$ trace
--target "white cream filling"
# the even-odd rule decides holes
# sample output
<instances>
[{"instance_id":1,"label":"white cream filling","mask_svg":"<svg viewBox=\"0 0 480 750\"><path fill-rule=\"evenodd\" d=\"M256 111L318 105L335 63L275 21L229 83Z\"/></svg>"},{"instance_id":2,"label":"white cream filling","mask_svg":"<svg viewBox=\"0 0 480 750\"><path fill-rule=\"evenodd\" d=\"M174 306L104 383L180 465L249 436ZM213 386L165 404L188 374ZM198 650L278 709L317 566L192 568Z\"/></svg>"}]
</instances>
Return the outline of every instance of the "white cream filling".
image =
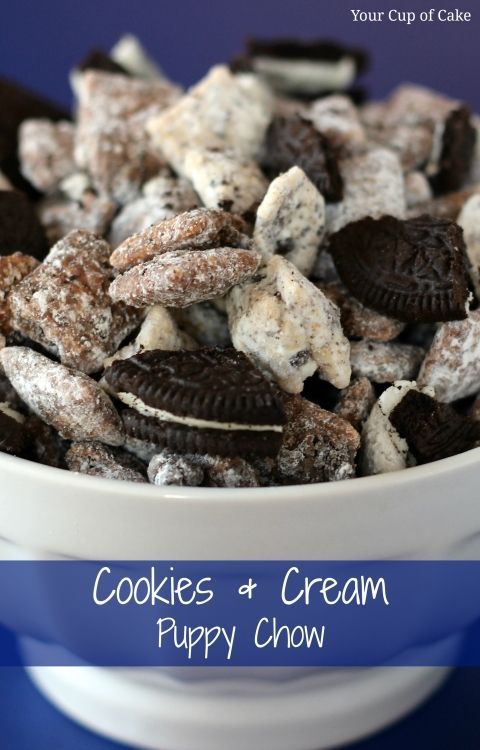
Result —
<instances>
[{"instance_id":1,"label":"white cream filling","mask_svg":"<svg viewBox=\"0 0 480 750\"><path fill-rule=\"evenodd\" d=\"M325 61L278 59L260 56L254 58L253 63L255 72L266 77L275 85L285 91L291 91L300 90L307 93L315 93L320 90L344 90L350 87L356 77L356 65L354 59L347 56L333 62Z\"/></svg>"},{"instance_id":2,"label":"white cream filling","mask_svg":"<svg viewBox=\"0 0 480 750\"><path fill-rule=\"evenodd\" d=\"M24 416L15 410L6 402L0 402L0 412L16 421L18 424L23 424L25 420Z\"/></svg>"},{"instance_id":3,"label":"white cream filling","mask_svg":"<svg viewBox=\"0 0 480 750\"><path fill-rule=\"evenodd\" d=\"M169 412L146 405L141 399L129 393L119 391L116 395L122 402L144 415L150 417L154 417L160 420L174 423L196 428L225 430L232 431L279 432L283 432L283 427L279 425L260 425L240 424L232 422L222 422L212 421L191 417L175 415Z\"/></svg>"}]
</instances>

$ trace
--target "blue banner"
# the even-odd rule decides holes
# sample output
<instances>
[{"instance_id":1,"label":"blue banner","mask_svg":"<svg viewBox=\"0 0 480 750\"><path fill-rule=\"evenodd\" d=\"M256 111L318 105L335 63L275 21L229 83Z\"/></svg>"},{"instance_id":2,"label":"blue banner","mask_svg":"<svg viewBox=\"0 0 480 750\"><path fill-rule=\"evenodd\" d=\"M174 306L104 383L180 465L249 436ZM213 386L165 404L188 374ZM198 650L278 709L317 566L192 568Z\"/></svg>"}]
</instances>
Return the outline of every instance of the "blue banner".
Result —
<instances>
[{"instance_id":1,"label":"blue banner","mask_svg":"<svg viewBox=\"0 0 480 750\"><path fill-rule=\"evenodd\" d=\"M75 665L83 661L100 666L240 666L351 667L387 664L407 666L480 666L480 643L476 640L463 650L450 647L454 637L480 618L480 562L342 561L134 562L49 562L0 562L0 622L21 636L29 636L28 661L34 666ZM13 652L0 641L0 666L16 664Z\"/></svg>"}]
</instances>

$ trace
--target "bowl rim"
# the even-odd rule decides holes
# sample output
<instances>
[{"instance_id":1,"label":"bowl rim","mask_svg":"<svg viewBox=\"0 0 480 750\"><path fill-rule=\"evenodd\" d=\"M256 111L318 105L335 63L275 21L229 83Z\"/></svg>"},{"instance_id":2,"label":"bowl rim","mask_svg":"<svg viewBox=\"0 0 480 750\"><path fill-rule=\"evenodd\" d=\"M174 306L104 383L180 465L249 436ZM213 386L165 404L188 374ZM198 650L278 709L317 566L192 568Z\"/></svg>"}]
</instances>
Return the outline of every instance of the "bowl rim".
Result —
<instances>
[{"instance_id":1,"label":"bowl rim","mask_svg":"<svg viewBox=\"0 0 480 750\"><path fill-rule=\"evenodd\" d=\"M130 496L132 500L153 503L163 499L171 499L211 504L221 501L231 502L249 502L263 500L274 502L289 500L301 493L303 500L314 497L319 501L323 498L339 495L343 496L351 494L355 495L357 491L387 492L393 488L406 487L469 468L478 463L480 470L480 446L463 453L423 465L376 475L328 482L267 487L221 488L171 486L161 487L148 483L138 483L94 476L48 466L4 453L0 453L0 468L11 474L18 470L25 478L57 485L65 485L89 492L126 497Z\"/></svg>"}]
</instances>

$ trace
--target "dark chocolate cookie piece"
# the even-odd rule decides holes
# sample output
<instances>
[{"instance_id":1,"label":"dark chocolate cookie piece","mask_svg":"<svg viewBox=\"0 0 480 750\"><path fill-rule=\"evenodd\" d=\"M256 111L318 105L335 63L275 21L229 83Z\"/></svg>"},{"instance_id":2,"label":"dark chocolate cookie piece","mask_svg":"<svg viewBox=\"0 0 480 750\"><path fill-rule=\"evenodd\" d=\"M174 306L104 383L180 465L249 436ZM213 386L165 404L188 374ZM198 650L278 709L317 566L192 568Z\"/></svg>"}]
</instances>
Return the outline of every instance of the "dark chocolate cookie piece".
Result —
<instances>
[{"instance_id":1,"label":"dark chocolate cookie piece","mask_svg":"<svg viewBox=\"0 0 480 750\"><path fill-rule=\"evenodd\" d=\"M296 165L302 169L328 202L339 202L343 195L343 181L339 170L336 156L333 149L325 136L318 132L311 122L297 114L288 117L278 116L273 119L267 131L265 143L264 162L267 169L275 173L284 172Z\"/></svg>"},{"instance_id":2,"label":"dark chocolate cookie piece","mask_svg":"<svg viewBox=\"0 0 480 750\"><path fill-rule=\"evenodd\" d=\"M44 257L48 249L48 243L43 229L35 212L34 208L27 195L19 191L5 190L0 192L0 255L10 255L16 252L30 255L40 260Z\"/></svg>"},{"instance_id":3,"label":"dark chocolate cookie piece","mask_svg":"<svg viewBox=\"0 0 480 750\"><path fill-rule=\"evenodd\" d=\"M446 193L456 191L463 186L469 174L475 151L477 132L471 121L471 112L468 107L464 106L452 111L446 119L442 141L442 148L438 168L438 173L430 180L435 193Z\"/></svg>"},{"instance_id":4,"label":"dark chocolate cookie piece","mask_svg":"<svg viewBox=\"0 0 480 750\"><path fill-rule=\"evenodd\" d=\"M388 418L398 432L407 442L410 450L420 465L464 452L474 447L480 440L480 423L468 417L458 414L450 405L439 402L427 395L411 389L403 398Z\"/></svg>"},{"instance_id":5,"label":"dark chocolate cookie piece","mask_svg":"<svg viewBox=\"0 0 480 750\"><path fill-rule=\"evenodd\" d=\"M135 397L148 407L164 411L179 417L199 419L209 422L234 423L245 425L283 425L285 420L280 394L277 388L256 369L244 354L233 349L208 348L192 351L164 351L156 350L143 352L128 359L115 361L105 372L105 379L114 393L125 393Z\"/></svg>"},{"instance_id":6,"label":"dark chocolate cookie piece","mask_svg":"<svg viewBox=\"0 0 480 750\"><path fill-rule=\"evenodd\" d=\"M26 430L21 415L18 415L18 419L14 418L13 413L15 413L8 404L0 403L0 451L16 456L20 456L26 444Z\"/></svg>"},{"instance_id":7,"label":"dark chocolate cookie piece","mask_svg":"<svg viewBox=\"0 0 480 750\"><path fill-rule=\"evenodd\" d=\"M339 275L352 294L366 306L405 322L433 322L465 319L469 287L468 268L462 230L458 225L450 221L424 215L416 218L404 221L388 216L375 220L369 217L349 224L331 237L330 248Z\"/></svg>"},{"instance_id":8,"label":"dark chocolate cookie piece","mask_svg":"<svg viewBox=\"0 0 480 750\"><path fill-rule=\"evenodd\" d=\"M186 454L214 455L228 457L251 456L264 457L277 455L282 443L282 433L271 431L258 432L245 429L232 431L214 429L192 428L188 426L172 422L161 421L153 417L146 416L133 409L126 409L121 413L127 436L146 443L156 445L161 449L167 448L177 453Z\"/></svg>"},{"instance_id":9,"label":"dark chocolate cookie piece","mask_svg":"<svg viewBox=\"0 0 480 750\"><path fill-rule=\"evenodd\" d=\"M44 422L35 415L32 414L27 417L25 424L25 428L27 435L26 445L23 457L40 464L56 468L66 468L65 459L65 454L69 446L69 442L61 437L54 428Z\"/></svg>"},{"instance_id":10,"label":"dark chocolate cookie piece","mask_svg":"<svg viewBox=\"0 0 480 750\"><path fill-rule=\"evenodd\" d=\"M104 50L95 48L90 51L75 67L75 69L80 71L91 70L95 70L112 73L116 73L128 76L130 75L128 71L107 54Z\"/></svg>"}]
</instances>

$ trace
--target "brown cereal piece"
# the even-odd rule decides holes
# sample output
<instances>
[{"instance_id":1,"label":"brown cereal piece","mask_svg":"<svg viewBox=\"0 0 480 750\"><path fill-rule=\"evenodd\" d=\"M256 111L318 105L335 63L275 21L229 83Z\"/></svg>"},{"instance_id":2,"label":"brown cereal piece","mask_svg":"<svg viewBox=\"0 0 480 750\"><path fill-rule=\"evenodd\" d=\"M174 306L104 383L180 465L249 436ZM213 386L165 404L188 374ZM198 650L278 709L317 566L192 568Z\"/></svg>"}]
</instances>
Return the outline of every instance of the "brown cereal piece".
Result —
<instances>
[{"instance_id":1,"label":"brown cereal piece","mask_svg":"<svg viewBox=\"0 0 480 750\"><path fill-rule=\"evenodd\" d=\"M114 274L108 263L111 247L96 235L78 230L70 233L53 247L43 264L16 285L10 295L13 328L58 355L62 363L88 373L100 370L104 359L115 351L120 343L137 325L141 317L137 311L129 309L122 304L113 305L107 291Z\"/></svg>"},{"instance_id":2,"label":"brown cereal piece","mask_svg":"<svg viewBox=\"0 0 480 750\"><path fill-rule=\"evenodd\" d=\"M312 270L324 232L325 222L325 205L324 198L302 170L295 166L272 181L257 211L253 236L254 246L261 254L265 262L273 255L280 254L295 265L307 277Z\"/></svg>"},{"instance_id":3,"label":"brown cereal piece","mask_svg":"<svg viewBox=\"0 0 480 750\"><path fill-rule=\"evenodd\" d=\"M186 153L184 161L184 174L191 181L196 192L200 197L203 204L210 208L219 208L239 214L247 214L254 211L266 192L268 183L262 172L255 161L241 157L231 151L223 151L191 149Z\"/></svg>"},{"instance_id":4,"label":"brown cereal piece","mask_svg":"<svg viewBox=\"0 0 480 750\"><path fill-rule=\"evenodd\" d=\"M159 255L169 252L177 252L191 250L200 250L223 246L235 246L244 244L247 226L242 219L228 212L219 209L197 208L166 220L130 237L114 250L110 258L111 265L119 271L124 271L133 266L150 260Z\"/></svg>"},{"instance_id":5,"label":"brown cereal piece","mask_svg":"<svg viewBox=\"0 0 480 750\"><path fill-rule=\"evenodd\" d=\"M351 342L351 359L352 373L358 377L366 377L376 383L390 383L400 380L411 380L416 376L425 353L421 347L406 344L377 342L363 340Z\"/></svg>"},{"instance_id":6,"label":"brown cereal piece","mask_svg":"<svg viewBox=\"0 0 480 750\"><path fill-rule=\"evenodd\" d=\"M98 442L73 442L66 454L65 459L68 469L74 472L110 479L142 483L147 482L142 464L124 451L107 447Z\"/></svg>"},{"instance_id":7,"label":"brown cereal piece","mask_svg":"<svg viewBox=\"0 0 480 750\"><path fill-rule=\"evenodd\" d=\"M193 250L189 252L176 251L157 256L146 263L135 266L116 278L110 286L110 295L114 302L121 302L140 308L155 304L174 307L183 307L225 294L229 289L254 275L260 263L260 255L254 251L241 248L230 248L223 247L206 250Z\"/></svg>"},{"instance_id":8,"label":"brown cereal piece","mask_svg":"<svg viewBox=\"0 0 480 750\"><path fill-rule=\"evenodd\" d=\"M464 205L472 196L480 194L480 185L474 185L461 190L446 194L418 204L408 211L408 218L413 218L424 214L428 214L433 217L446 220L456 221Z\"/></svg>"},{"instance_id":9,"label":"brown cereal piece","mask_svg":"<svg viewBox=\"0 0 480 750\"><path fill-rule=\"evenodd\" d=\"M347 479L355 476L355 459L360 443L360 436L350 423L336 415L323 409L299 396L285 396L284 403L288 420L284 436L283 444L277 459L275 470L277 480L283 484L302 484Z\"/></svg>"},{"instance_id":10,"label":"brown cereal piece","mask_svg":"<svg viewBox=\"0 0 480 750\"><path fill-rule=\"evenodd\" d=\"M344 181L344 197L341 203L327 206L327 230L329 234L336 232L349 223L356 221L367 216L378 218L386 214L400 218L404 217L406 210L403 174L398 158L392 151L378 148L340 162L340 166Z\"/></svg>"},{"instance_id":11,"label":"brown cereal piece","mask_svg":"<svg viewBox=\"0 0 480 750\"><path fill-rule=\"evenodd\" d=\"M204 480L204 469L193 456L176 454L166 450L158 454L158 447L157 454L152 457L148 467L148 477L151 483L160 486L188 486L193 487L202 485Z\"/></svg>"},{"instance_id":12,"label":"brown cereal piece","mask_svg":"<svg viewBox=\"0 0 480 750\"><path fill-rule=\"evenodd\" d=\"M19 155L22 174L32 185L40 191L49 193L57 189L60 181L75 171L75 165L73 156L74 126L71 122L65 121L54 122L44 119L31 119L23 122L19 130Z\"/></svg>"},{"instance_id":13,"label":"brown cereal piece","mask_svg":"<svg viewBox=\"0 0 480 750\"><path fill-rule=\"evenodd\" d=\"M114 446L122 445L125 437L121 421L110 399L97 383L85 374L63 366L26 347L7 347L0 351L0 361L8 378L19 395L32 411L48 424L54 427L64 439L81 440L98 440Z\"/></svg>"},{"instance_id":14,"label":"brown cereal piece","mask_svg":"<svg viewBox=\"0 0 480 750\"><path fill-rule=\"evenodd\" d=\"M270 374L284 390L294 393L301 392L304 380L318 370L321 376L339 388L347 387L350 379L349 344L342 331L339 310L325 295L310 282L285 258L275 254L251 281L233 288L227 300L227 306L231 336L236 349L244 352L261 370Z\"/></svg>"},{"instance_id":15,"label":"brown cereal piece","mask_svg":"<svg viewBox=\"0 0 480 750\"><path fill-rule=\"evenodd\" d=\"M38 266L39 262L33 257L19 253L15 253L11 255L0 256L0 333L7 335L11 333L12 329L11 320L12 315L9 295L12 290L18 283Z\"/></svg>"},{"instance_id":16,"label":"brown cereal piece","mask_svg":"<svg viewBox=\"0 0 480 750\"><path fill-rule=\"evenodd\" d=\"M450 402L476 394L480 391L480 309L470 312L467 319L459 321L445 323L439 327L428 352L423 362L418 378L419 386L432 386L435 390L436 397L443 402Z\"/></svg>"},{"instance_id":17,"label":"brown cereal piece","mask_svg":"<svg viewBox=\"0 0 480 750\"><path fill-rule=\"evenodd\" d=\"M373 127L367 129L369 145L389 149L396 153L405 172L417 169L424 168L431 158L432 151L434 144L434 124L424 123L414 125L400 123L388 124L384 121Z\"/></svg>"},{"instance_id":18,"label":"brown cereal piece","mask_svg":"<svg viewBox=\"0 0 480 750\"><path fill-rule=\"evenodd\" d=\"M466 247L466 251L471 265L470 272L478 296L480 293L480 193L470 197L464 205L456 221L463 230L463 235Z\"/></svg>"},{"instance_id":19,"label":"brown cereal piece","mask_svg":"<svg viewBox=\"0 0 480 750\"><path fill-rule=\"evenodd\" d=\"M168 109L153 117L147 125L153 142L179 174L184 174L185 157L191 149L202 151L214 149L221 151L233 151L242 159L254 159L258 153L271 116L272 98L266 87L253 76L234 76L226 66L219 65L212 68L204 78Z\"/></svg>"},{"instance_id":20,"label":"brown cereal piece","mask_svg":"<svg viewBox=\"0 0 480 750\"><path fill-rule=\"evenodd\" d=\"M375 391L372 384L368 378L364 377L353 380L349 386L341 392L339 400L334 410L337 415L349 422L359 432L363 424L367 418L376 400Z\"/></svg>"},{"instance_id":21,"label":"brown cereal piece","mask_svg":"<svg viewBox=\"0 0 480 750\"><path fill-rule=\"evenodd\" d=\"M200 464L205 466L205 486L214 487L234 488L245 487L255 487L259 485L259 479L257 473L252 465L244 459L240 457L206 456L200 457Z\"/></svg>"},{"instance_id":22,"label":"brown cereal piece","mask_svg":"<svg viewBox=\"0 0 480 750\"><path fill-rule=\"evenodd\" d=\"M97 195L89 190L84 192L78 200L69 200L59 195L52 196L39 203L39 217L44 228L50 245L54 244L70 232L78 229L101 235L105 234L116 211L116 204L106 197Z\"/></svg>"},{"instance_id":23,"label":"brown cereal piece","mask_svg":"<svg viewBox=\"0 0 480 750\"><path fill-rule=\"evenodd\" d=\"M340 308L342 326L346 336L350 338L363 338L375 341L386 342L396 338L405 329L405 323L396 319L382 314L370 308L366 307L358 300L349 294L348 290L338 280L326 284L322 283L317 285L327 297Z\"/></svg>"},{"instance_id":24,"label":"brown cereal piece","mask_svg":"<svg viewBox=\"0 0 480 750\"><path fill-rule=\"evenodd\" d=\"M26 417L25 427L27 432L27 440L28 442L24 457L41 464L56 468L65 468L65 453L68 448L68 442L62 438L52 427L44 422L35 415L31 414Z\"/></svg>"},{"instance_id":25,"label":"brown cereal piece","mask_svg":"<svg viewBox=\"0 0 480 750\"><path fill-rule=\"evenodd\" d=\"M186 308L178 308L173 311L176 320L183 331L202 346L213 347L226 347L231 346L230 334L226 315L218 310L212 302L205 302L192 305Z\"/></svg>"},{"instance_id":26,"label":"brown cereal piece","mask_svg":"<svg viewBox=\"0 0 480 750\"><path fill-rule=\"evenodd\" d=\"M423 86L408 83L399 85L391 94L384 104L383 117L387 124L400 123L413 126L424 123L434 123L443 122L453 109L458 108L459 102Z\"/></svg>"},{"instance_id":27,"label":"brown cereal piece","mask_svg":"<svg viewBox=\"0 0 480 750\"><path fill-rule=\"evenodd\" d=\"M360 120L357 109L349 98L340 94L320 98L312 103L305 116L312 121L318 131L324 135L335 149L345 155L351 155L365 147L366 143L366 135L365 130Z\"/></svg>"},{"instance_id":28,"label":"brown cereal piece","mask_svg":"<svg viewBox=\"0 0 480 750\"><path fill-rule=\"evenodd\" d=\"M423 172L414 170L405 174L405 194L407 209L410 209L432 199L433 195L429 181Z\"/></svg>"}]
</instances>

